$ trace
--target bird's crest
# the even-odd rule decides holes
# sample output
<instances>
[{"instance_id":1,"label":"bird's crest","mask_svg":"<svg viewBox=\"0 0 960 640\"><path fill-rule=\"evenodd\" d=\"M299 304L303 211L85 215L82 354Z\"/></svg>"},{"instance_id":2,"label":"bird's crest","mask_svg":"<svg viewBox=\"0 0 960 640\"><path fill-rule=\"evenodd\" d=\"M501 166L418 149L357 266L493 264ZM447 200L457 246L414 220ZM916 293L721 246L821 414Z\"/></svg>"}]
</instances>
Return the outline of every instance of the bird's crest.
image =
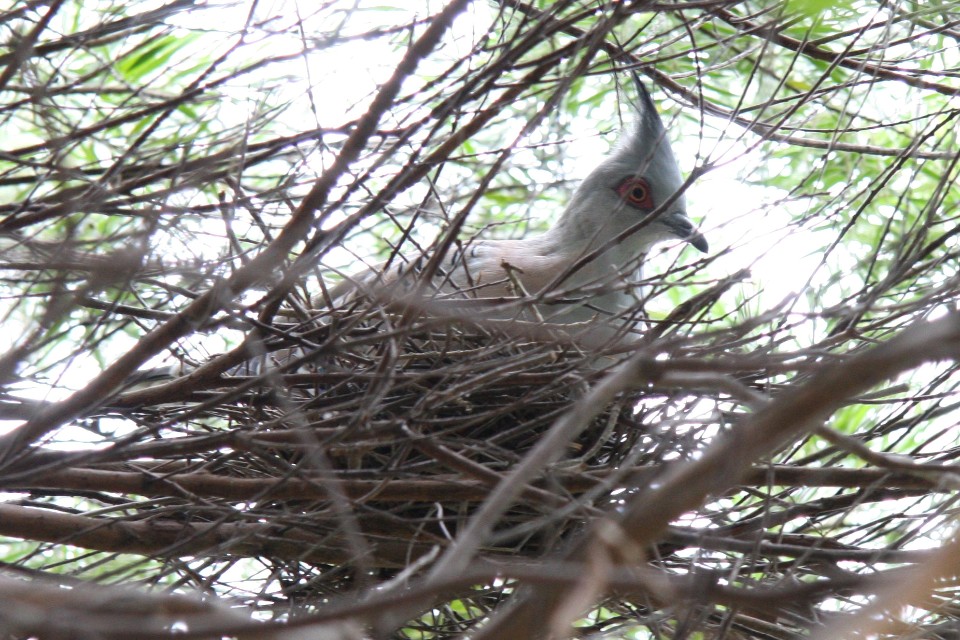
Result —
<instances>
[{"instance_id":1,"label":"bird's crest","mask_svg":"<svg viewBox=\"0 0 960 640\"><path fill-rule=\"evenodd\" d=\"M639 75L635 70L631 70L630 75L636 88L638 94L638 98L636 104L639 120L639 125L644 127L653 133L661 133L665 132L662 122L650 95Z\"/></svg>"},{"instance_id":2,"label":"bird's crest","mask_svg":"<svg viewBox=\"0 0 960 640\"><path fill-rule=\"evenodd\" d=\"M707 250L707 243L687 217L683 178L668 140L667 132L648 91L637 73L631 70L630 74L637 94L633 102L635 114L632 124L620 137L614 150L584 181L573 197L562 222L582 238L593 237L595 242L613 241L621 248L617 260L624 261L645 252L657 243L677 238L686 240L702 251ZM635 229L628 240L621 242L617 238L628 229Z\"/></svg>"}]
</instances>

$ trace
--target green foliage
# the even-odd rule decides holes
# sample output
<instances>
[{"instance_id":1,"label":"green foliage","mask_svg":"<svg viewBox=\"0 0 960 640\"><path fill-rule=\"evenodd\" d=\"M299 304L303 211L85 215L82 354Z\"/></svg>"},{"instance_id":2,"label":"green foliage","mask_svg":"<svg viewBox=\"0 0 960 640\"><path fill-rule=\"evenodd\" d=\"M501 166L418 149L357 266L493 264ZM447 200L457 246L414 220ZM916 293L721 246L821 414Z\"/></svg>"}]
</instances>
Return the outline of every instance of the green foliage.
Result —
<instances>
[{"instance_id":1,"label":"green foliage","mask_svg":"<svg viewBox=\"0 0 960 640\"><path fill-rule=\"evenodd\" d=\"M495 487L590 389L601 388L606 366L637 353L648 359L601 422L597 442L566 442L561 461L543 468L475 556L503 564L546 558L604 517L612 522L654 485L630 475L699 461L763 412L823 373L956 306L958 268L955 79L959 62L953 3L745 2L712 7L580 2L474 3L435 48L416 49L433 16L405 3L306 3L293 11L199 3L67 2L6 9L0 22L10 77L0 92L0 226L3 410L11 428L149 347L138 365L208 362L244 341L285 361L292 346L331 358L254 382L234 369L186 376L150 405L114 398L125 379L70 409L69 416L0 464L12 509L174 529L177 543L136 528L143 556L55 543L10 542L3 560L39 574L180 588L191 584L249 606L265 618L326 606L341 594L365 603L422 556L413 547L446 548L480 509L480 499L435 499L431 491ZM834 412L814 412L806 432L749 461L732 460L715 492L657 530L657 542L594 561L641 565L686 599L664 604L645 596L601 603L577 623L583 634L623 637L714 637L725 629L755 638L757 617L712 596L770 596L766 586L803 585L811 612L770 600L779 637L799 637L849 603L873 598L885 565L922 566L914 556L883 553L938 544L952 508L957 386L955 354L944 346L938 362L901 375L896 383L838 399ZM458 318L478 333L469 344L425 308L365 308L360 297L310 307L319 280L337 282L389 259L394 265L439 245L462 217L453 252L476 238L518 238L547 229L633 116L628 66L646 79L685 173L694 175L687 211L711 240L707 256L677 242L656 248L638 269L603 284L635 287L635 342L586 347L567 334L552 345L528 325L486 327L482 313ZM424 639L471 632L514 592L489 580L412 615L399 633ZM487 405L503 399L513 413L476 436ZM178 551L215 524L236 527L208 547ZM433 483L406 502L377 497L425 478ZM275 497L295 480L330 488L322 495ZM612 355L583 368L564 359L609 347ZM57 14L29 48L15 49L49 11ZM417 54L418 68L395 85L399 59ZM833 469L878 472L831 486ZM347 558L314 558L350 536ZM320 378L307 398L287 378ZM404 552L380 566L377 552L393 543ZM545 589L563 581L570 568L541 576ZM298 534L320 543L278 551ZM560 386L566 405L547 405L552 383ZM305 196L324 186L306 223ZM277 484L235 497L262 478ZM228 485L227 498L208 489L215 479ZM377 114L378 99L395 89L396 97ZM596 479L592 494L567 485ZM495 362L474 380L455 377ZM432 410L442 414L439 428L425 428ZM810 433L821 423L842 438ZM417 343L421 332L447 341ZM527 385L534 398L508 395ZM0 535L21 535L6 521Z\"/></svg>"},{"instance_id":2,"label":"green foliage","mask_svg":"<svg viewBox=\"0 0 960 640\"><path fill-rule=\"evenodd\" d=\"M185 49L193 49L190 45L199 41L202 36L198 33L188 33L180 35L166 34L149 40L125 55L116 62L115 69L128 81L135 84L149 81L149 76L160 70L168 71L172 60L178 53L182 55Z\"/></svg>"}]
</instances>

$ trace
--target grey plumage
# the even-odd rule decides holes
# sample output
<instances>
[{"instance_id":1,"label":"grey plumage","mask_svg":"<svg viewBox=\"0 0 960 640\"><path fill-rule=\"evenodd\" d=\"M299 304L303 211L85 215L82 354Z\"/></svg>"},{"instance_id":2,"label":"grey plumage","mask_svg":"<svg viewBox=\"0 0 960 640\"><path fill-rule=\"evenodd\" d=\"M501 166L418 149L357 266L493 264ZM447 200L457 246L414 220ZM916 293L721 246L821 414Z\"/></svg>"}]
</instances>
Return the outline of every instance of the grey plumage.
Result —
<instances>
[{"instance_id":1,"label":"grey plumage","mask_svg":"<svg viewBox=\"0 0 960 640\"><path fill-rule=\"evenodd\" d=\"M707 242L687 217L682 177L655 106L640 79L632 74L637 93L634 122L609 156L584 179L555 225L541 235L517 240L491 240L471 242L463 251L453 251L444 262L441 275L432 290L448 297L460 292L471 297L499 299L510 295L543 293L548 285L572 294L566 304L542 305L539 311L544 320L563 324L588 321L625 311L635 300L624 291L623 280L638 270L640 257L658 243L679 238L706 252ZM334 296L346 295L350 289L392 291L397 281L412 282L425 260L398 264L389 274L375 271L350 279L334 291ZM576 290L586 287L590 296L577 294Z\"/></svg>"},{"instance_id":2,"label":"grey plumage","mask_svg":"<svg viewBox=\"0 0 960 640\"><path fill-rule=\"evenodd\" d=\"M632 73L636 94L633 124L621 137L611 154L583 180L555 225L541 235L517 240L475 240L447 255L432 284L420 290L437 298L486 298L496 300L524 295L554 293L549 304L538 304L534 317L555 324L587 323L602 326L607 319L628 312L636 300L628 291L627 281L638 273L642 255L659 243L673 239L685 240L703 252L708 244L686 215L684 182L659 115L641 80ZM367 294L380 298L410 294L427 259L422 256L408 262L399 261L387 272L376 269L348 278L325 296L316 296L311 304L322 309L329 297L341 302L352 296ZM255 375L262 370L263 357L278 364L302 355L298 347L252 359L239 375ZM477 312L486 318L509 319L517 316L532 319L517 306L491 306Z\"/></svg>"}]
</instances>

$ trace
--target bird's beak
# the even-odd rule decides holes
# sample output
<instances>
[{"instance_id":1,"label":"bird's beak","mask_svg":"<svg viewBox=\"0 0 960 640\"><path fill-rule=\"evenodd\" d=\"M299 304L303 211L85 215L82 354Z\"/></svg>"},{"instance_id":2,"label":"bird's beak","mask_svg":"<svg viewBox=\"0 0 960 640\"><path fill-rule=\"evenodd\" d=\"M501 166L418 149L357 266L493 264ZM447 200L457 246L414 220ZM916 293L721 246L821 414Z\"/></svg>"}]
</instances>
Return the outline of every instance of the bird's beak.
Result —
<instances>
[{"instance_id":1,"label":"bird's beak","mask_svg":"<svg viewBox=\"0 0 960 640\"><path fill-rule=\"evenodd\" d=\"M660 219L670 230L674 234L678 237L688 242L700 251L706 253L709 248L707 240L701 233L697 231L693 223L684 215L680 213L672 213Z\"/></svg>"}]
</instances>

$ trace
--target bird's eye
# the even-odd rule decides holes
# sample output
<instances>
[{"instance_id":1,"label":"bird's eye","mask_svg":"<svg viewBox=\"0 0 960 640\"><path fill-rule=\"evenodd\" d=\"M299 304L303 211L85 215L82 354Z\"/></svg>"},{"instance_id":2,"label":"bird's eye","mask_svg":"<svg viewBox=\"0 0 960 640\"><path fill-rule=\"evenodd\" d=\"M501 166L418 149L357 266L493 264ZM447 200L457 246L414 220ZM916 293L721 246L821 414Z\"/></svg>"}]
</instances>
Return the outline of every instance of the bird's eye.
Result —
<instances>
[{"instance_id":1,"label":"bird's eye","mask_svg":"<svg viewBox=\"0 0 960 640\"><path fill-rule=\"evenodd\" d=\"M616 190L618 194L624 202L632 207L649 210L654 208L652 196L648 184L645 179L637 177L627 177Z\"/></svg>"}]
</instances>

